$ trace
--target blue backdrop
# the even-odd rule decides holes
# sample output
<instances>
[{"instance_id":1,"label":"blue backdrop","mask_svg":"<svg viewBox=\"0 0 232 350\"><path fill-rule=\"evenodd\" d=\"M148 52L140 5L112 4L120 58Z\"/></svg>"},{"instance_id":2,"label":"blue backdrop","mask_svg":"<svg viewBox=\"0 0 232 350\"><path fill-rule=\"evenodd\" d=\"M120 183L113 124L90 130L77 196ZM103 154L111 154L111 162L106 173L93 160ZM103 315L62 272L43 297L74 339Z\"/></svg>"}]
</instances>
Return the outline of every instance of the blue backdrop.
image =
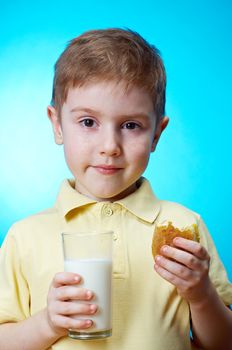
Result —
<instances>
[{"instance_id":1,"label":"blue backdrop","mask_svg":"<svg viewBox=\"0 0 232 350\"><path fill-rule=\"evenodd\" d=\"M232 241L230 216L231 212L231 138L232 125L231 108L232 54L231 41L232 27L231 23L232 1L194 0L131 1L119 0L113 2L103 1L51 1L34 2L14 1L1 3L0 24L1 41L0 46L0 156L1 164L0 201L1 210L0 221L0 244L12 223L26 216L53 205L61 180L70 175L64 162L62 149L54 144L50 125L46 115L46 106L50 102L54 62L62 51L68 40L88 29L115 27L128 27L137 31L161 50L165 63L168 77L167 98L167 113L171 119L169 127L163 136L156 152L152 155L150 163L145 175L149 178L156 193L161 198L179 202L200 213L206 222L231 279L232 277L231 251Z\"/></svg>"}]
</instances>

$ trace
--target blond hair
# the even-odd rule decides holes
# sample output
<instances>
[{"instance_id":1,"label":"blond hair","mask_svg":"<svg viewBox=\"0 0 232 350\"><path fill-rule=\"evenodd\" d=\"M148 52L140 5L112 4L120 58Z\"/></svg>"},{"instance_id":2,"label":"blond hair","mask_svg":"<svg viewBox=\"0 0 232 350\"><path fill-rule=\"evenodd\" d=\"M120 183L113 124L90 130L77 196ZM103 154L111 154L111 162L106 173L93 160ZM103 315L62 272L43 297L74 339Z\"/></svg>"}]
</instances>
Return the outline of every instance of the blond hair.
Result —
<instances>
[{"instance_id":1,"label":"blond hair","mask_svg":"<svg viewBox=\"0 0 232 350\"><path fill-rule=\"evenodd\" d=\"M92 30L86 32L70 41L64 51L58 59L55 65L55 71L53 85L52 104L57 110L60 116L61 109L67 97L68 91L71 87L79 87L88 83L92 83L102 81L112 81L125 83L125 88L128 89L132 86L136 86L141 88L148 92L151 96L153 101L156 116L159 120L165 113L165 100L166 78L165 69L159 51L155 46L151 45L137 33L128 29L111 28L109 29Z\"/></svg>"}]
</instances>

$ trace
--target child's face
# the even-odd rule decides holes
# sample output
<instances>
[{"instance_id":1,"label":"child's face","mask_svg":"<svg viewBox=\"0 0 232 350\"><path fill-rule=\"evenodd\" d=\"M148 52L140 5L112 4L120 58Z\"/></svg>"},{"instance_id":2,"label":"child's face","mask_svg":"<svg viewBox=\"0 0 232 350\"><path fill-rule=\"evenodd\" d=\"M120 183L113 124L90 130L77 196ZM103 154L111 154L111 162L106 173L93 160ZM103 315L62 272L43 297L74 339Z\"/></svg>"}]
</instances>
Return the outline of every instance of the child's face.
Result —
<instances>
[{"instance_id":1,"label":"child's face","mask_svg":"<svg viewBox=\"0 0 232 350\"><path fill-rule=\"evenodd\" d=\"M69 89L67 99L62 108L60 121L53 106L48 108L48 113L53 125L56 142L64 145L65 159L76 180L76 189L83 194L97 200L114 200L122 198L136 189L136 182L143 173L147 166L150 154L154 150L160 135L167 124L167 118L161 121L160 125L156 126L156 118L154 113L152 100L148 94L136 86L125 92L122 85L107 82L101 82L80 87Z\"/></svg>"}]
</instances>

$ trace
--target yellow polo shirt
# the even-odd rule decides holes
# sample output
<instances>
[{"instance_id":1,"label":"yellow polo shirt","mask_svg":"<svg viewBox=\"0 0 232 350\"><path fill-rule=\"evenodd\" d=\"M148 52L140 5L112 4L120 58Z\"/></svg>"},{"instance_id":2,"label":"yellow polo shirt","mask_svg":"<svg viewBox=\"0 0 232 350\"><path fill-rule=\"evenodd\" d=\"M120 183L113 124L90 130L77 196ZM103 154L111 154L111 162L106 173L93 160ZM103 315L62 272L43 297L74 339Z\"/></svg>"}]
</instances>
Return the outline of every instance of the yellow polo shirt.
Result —
<instances>
[{"instance_id":1,"label":"yellow polo shirt","mask_svg":"<svg viewBox=\"0 0 232 350\"><path fill-rule=\"evenodd\" d=\"M46 300L49 287L54 274L63 270L63 258L61 236L62 231L114 230L114 244L113 301L113 335L109 339L94 341L72 340L67 337L60 339L49 349L58 350L157 350L186 350L191 349L189 336L190 320L188 304L178 295L175 287L163 279L154 271L151 250L152 237L156 224L171 220L175 226L180 227L198 224L201 244L206 247L211 256L210 273L211 278L225 304L232 304L232 286L228 281L226 273L207 230L199 215L175 203L157 200L147 180L141 178L141 184L137 191L122 200L114 202L97 202L78 193L73 187L73 181L66 180L62 185L54 208L30 217L13 225L8 234L0 251L0 323L24 320L46 307Z\"/></svg>"}]
</instances>

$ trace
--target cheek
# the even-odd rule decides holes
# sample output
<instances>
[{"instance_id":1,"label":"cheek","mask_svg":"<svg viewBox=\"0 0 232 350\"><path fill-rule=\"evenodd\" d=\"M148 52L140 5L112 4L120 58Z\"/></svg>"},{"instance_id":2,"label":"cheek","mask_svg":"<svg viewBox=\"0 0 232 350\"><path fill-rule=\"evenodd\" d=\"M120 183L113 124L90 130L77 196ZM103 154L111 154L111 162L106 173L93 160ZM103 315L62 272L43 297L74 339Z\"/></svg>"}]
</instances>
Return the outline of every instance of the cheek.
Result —
<instances>
[{"instance_id":1,"label":"cheek","mask_svg":"<svg viewBox=\"0 0 232 350\"><path fill-rule=\"evenodd\" d=\"M69 137L69 138L64 140L64 153L66 161L69 164L67 165L72 165L79 164L85 156L86 147L81 143L79 143L75 137Z\"/></svg>"},{"instance_id":2,"label":"cheek","mask_svg":"<svg viewBox=\"0 0 232 350\"><path fill-rule=\"evenodd\" d=\"M81 147L82 142L80 132L74 123L68 122L70 123L66 122L68 123L63 126L63 139L64 145L67 151L69 152L74 151L79 148L80 145Z\"/></svg>"},{"instance_id":3,"label":"cheek","mask_svg":"<svg viewBox=\"0 0 232 350\"><path fill-rule=\"evenodd\" d=\"M139 157L139 156L143 156L145 157L150 154L152 146L152 142L147 138L144 139L144 138L141 139L138 137L130 143L130 147L129 147L135 155Z\"/></svg>"},{"instance_id":4,"label":"cheek","mask_svg":"<svg viewBox=\"0 0 232 350\"><path fill-rule=\"evenodd\" d=\"M132 143L139 145L142 148L147 148L151 147L154 137L154 133L153 128L149 128L144 130L139 130L132 135L129 135L129 142Z\"/></svg>"},{"instance_id":5,"label":"cheek","mask_svg":"<svg viewBox=\"0 0 232 350\"><path fill-rule=\"evenodd\" d=\"M138 141L131 144L130 150L131 150L129 155L128 153L128 157L134 162L135 162L141 166L147 167L146 166L147 164L150 156L151 150L151 143L143 140L138 140Z\"/></svg>"}]
</instances>

